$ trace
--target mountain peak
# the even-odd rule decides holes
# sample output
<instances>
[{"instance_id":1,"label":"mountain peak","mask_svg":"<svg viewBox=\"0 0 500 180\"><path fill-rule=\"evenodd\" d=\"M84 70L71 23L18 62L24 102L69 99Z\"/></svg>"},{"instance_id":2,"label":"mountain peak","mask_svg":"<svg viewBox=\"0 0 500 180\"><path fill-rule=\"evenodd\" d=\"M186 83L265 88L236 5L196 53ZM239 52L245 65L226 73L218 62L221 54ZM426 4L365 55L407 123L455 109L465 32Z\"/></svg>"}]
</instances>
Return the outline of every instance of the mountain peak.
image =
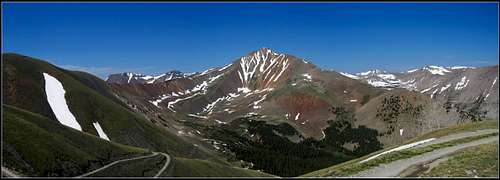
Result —
<instances>
[{"instance_id":1,"label":"mountain peak","mask_svg":"<svg viewBox=\"0 0 500 180\"><path fill-rule=\"evenodd\" d=\"M370 70L365 72L357 73L356 74L356 75L361 76L376 75L381 73L385 73L387 72L382 70L376 69L372 70Z\"/></svg>"},{"instance_id":2,"label":"mountain peak","mask_svg":"<svg viewBox=\"0 0 500 180\"><path fill-rule=\"evenodd\" d=\"M448 73L452 71L450 71L444 67L432 65L427 65L423 67L422 70L426 70L433 74L441 75L445 75L445 73Z\"/></svg>"},{"instance_id":3,"label":"mountain peak","mask_svg":"<svg viewBox=\"0 0 500 180\"><path fill-rule=\"evenodd\" d=\"M280 53L277 53L269 48L265 47L262 47L258 49L249 53L249 56L253 56L258 55L258 56L263 55L267 55L271 54L273 55L277 55Z\"/></svg>"}]
</instances>

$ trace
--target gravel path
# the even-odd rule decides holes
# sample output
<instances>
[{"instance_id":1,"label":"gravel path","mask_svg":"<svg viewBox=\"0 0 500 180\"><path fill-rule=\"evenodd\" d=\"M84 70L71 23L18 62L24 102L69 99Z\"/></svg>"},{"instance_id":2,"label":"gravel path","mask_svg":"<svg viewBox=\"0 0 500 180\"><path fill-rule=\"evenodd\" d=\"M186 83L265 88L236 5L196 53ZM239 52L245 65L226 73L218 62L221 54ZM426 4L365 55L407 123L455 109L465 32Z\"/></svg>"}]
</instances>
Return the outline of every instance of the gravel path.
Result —
<instances>
[{"instance_id":1,"label":"gravel path","mask_svg":"<svg viewBox=\"0 0 500 180\"><path fill-rule=\"evenodd\" d=\"M143 159L148 158L155 156L159 154L165 156L167 159L166 163L154 177L157 177L165 171L169 164L171 159L169 155L164 153L158 152L154 152L150 155L149 155L137 157L119 160L113 162L100 168L87 173L76 177L85 177L91 175L108 168L118 163L124 162L127 161Z\"/></svg>"},{"instance_id":2,"label":"gravel path","mask_svg":"<svg viewBox=\"0 0 500 180\"><path fill-rule=\"evenodd\" d=\"M455 145L455 146L438 149L431 152L426 153L409 158L405 159L398 160L387 164L382 164L376 167L366 170L354 175L354 177L397 177L402 172L406 169L413 165L419 164L431 161L448 155L452 153L465 148L493 142L498 141L500 137L495 136L493 137L485 138L467 143ZM454 139L451 136L450 139Z\"/></svg>"},{"instance_id":3,"label":"gravel path","mask_svg":"<svg viewBox=\"0 0 500 180\"><path fill-rule=\"evenodd\" d=\"M170 163L171 159L169 155L165 153L159 153L162 155L166 157L167 159L165 164L159 172L154 176L155 178L160 176L167 168Z\"/></svg>"}]
</instances>

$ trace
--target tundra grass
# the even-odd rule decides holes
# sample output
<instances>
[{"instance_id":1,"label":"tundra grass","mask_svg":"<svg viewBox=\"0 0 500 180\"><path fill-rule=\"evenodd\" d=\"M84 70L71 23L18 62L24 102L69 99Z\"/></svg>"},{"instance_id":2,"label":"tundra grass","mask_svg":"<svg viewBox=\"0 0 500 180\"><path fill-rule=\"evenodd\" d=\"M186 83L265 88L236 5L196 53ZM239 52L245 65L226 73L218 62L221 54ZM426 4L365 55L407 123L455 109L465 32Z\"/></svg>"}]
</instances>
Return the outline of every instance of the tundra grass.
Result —
<instances>
[{"instance_id":1,"label":"tundra grass","mask_svg":"<svg viewBox=\"0 0 500 180\"><path fill-rule=\"evenodd\" d=\"M58 123L54 120L11 106L3 105L2 126L3 131L2 152L2 165L8 168L27 176L77 176L115 160L130 157L140 156L148 151L147 150L119 144L100 139L99 137L78 131Z\"/></svg>"},{"instance_id":2,"label":"tundra grass","mask_svg":"<svg viewBox=\"0 0 500 180\"><path fill-rule=\"evenodd\" d=\"M173 176L178 177L272 177L272 175L265 173L253 170L241 168L227 166L219 164L204 160L191 159L179 158L173 158L173 165L174 163L173 172Z\"/></svg>"},{"instance_id":3,"label":"tundra grass","mask_svg":"<svg viewBox=\"0 0 500 180\"><path fill-rule=\"evenodd\" d=\"M493 143L485 144L467 148L460 152L453 155L447 160L444 162L442 162L428 172L424 172L418 176L423 177L495 177L499 178L498 166L499 162L498 149L498 142Z\"/></svg>"},{"instance_id":4,"label":"tundra grass","mask_svg":"<svg viewBox=\"0 0 500 180\"><path fill-rule=\"evenodd\" d=\"M461 132L478 130L485 129L497 129L499 128L498 124L498 120L493 120L489 119L483 121L468 123L461 124L436 130L428 133L426 133L420 136L409 140L408 142L411 143L430 138L436 138L444 136L451 134L455 134Z\"/></svg>"},{"instance_id":5,"label":"tundra grass","mask_svg":"<svg viewBox=\"0 0 500 180\"><path fill-rule=\"evenodd\" d=\"M364 163L357 163L361 160L359 158L355 161L350 161L335 166L310 173L303 175L304 176L335 176L340 177L351 176L355 174L368 169L379 165L389 163L397 160L404 159L419 155L439 149L456 145L470 142L481 139L498 135L498 133L491 133L487 134L481 135L458 139L450 141L437 144L433 144L428 146L404 150L393 152L383 156L374 159Z\"/></svg>"}]
</instances>

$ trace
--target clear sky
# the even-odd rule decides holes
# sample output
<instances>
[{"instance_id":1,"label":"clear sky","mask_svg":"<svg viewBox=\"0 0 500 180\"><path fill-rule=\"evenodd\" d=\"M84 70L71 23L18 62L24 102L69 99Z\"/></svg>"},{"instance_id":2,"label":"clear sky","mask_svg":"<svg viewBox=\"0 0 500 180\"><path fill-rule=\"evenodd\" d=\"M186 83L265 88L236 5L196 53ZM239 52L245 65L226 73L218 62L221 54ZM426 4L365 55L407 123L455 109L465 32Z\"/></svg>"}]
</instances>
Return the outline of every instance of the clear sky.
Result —
<instances>
[{"instance_id":1,"label":"clear sky","mask_svg":"<svg viewBox=\"0 0 500 180\"><path fill-rule=\"evenodd\" d=\"M103 78L112 73L127 71L146 74L158 74L175 69L185 72L194 72L227 64L248 53L261 47L267 47L278 52L291 54L309 61L324 69L353 73L376 68L392 71L401 71L430 64L446 66L452 65L483 66L498 64L498 3L492 3L228 3L108 3L46 3L42 4L22 3L2 3L2 52L13 52L43 59L66 68L86 70Z\"/></svg>"}]
</instances>

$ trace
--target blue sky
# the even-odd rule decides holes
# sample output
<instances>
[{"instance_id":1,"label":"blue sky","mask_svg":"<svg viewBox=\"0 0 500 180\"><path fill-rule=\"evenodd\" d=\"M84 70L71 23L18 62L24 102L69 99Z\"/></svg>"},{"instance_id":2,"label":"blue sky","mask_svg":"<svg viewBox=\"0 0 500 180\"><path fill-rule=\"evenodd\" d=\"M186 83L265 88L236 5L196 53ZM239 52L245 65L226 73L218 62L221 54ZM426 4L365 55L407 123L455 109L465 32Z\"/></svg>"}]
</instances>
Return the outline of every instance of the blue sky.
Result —
<instances>
[{"instance_id":1,"label":"blue sky","mask_svg":"<svg viewBox=\"0 0 500 180\"><path fill-rule=\"evenodd\" d=\"M401 71L430 64L447 66L452 65L483 66L498 64L498 4L494 3L186 3L69 3L2 3L2 52L13 52L43 59L62 67L89 71L103 78L110 73L128 71L146 74L158 74L174 69L189 72L201 71L213 67L222 66L261 47L267 47L279 52L288 53L312 62L321 68L353 73L376 68L392 71Z\"/></svg>"}]
</instances>

